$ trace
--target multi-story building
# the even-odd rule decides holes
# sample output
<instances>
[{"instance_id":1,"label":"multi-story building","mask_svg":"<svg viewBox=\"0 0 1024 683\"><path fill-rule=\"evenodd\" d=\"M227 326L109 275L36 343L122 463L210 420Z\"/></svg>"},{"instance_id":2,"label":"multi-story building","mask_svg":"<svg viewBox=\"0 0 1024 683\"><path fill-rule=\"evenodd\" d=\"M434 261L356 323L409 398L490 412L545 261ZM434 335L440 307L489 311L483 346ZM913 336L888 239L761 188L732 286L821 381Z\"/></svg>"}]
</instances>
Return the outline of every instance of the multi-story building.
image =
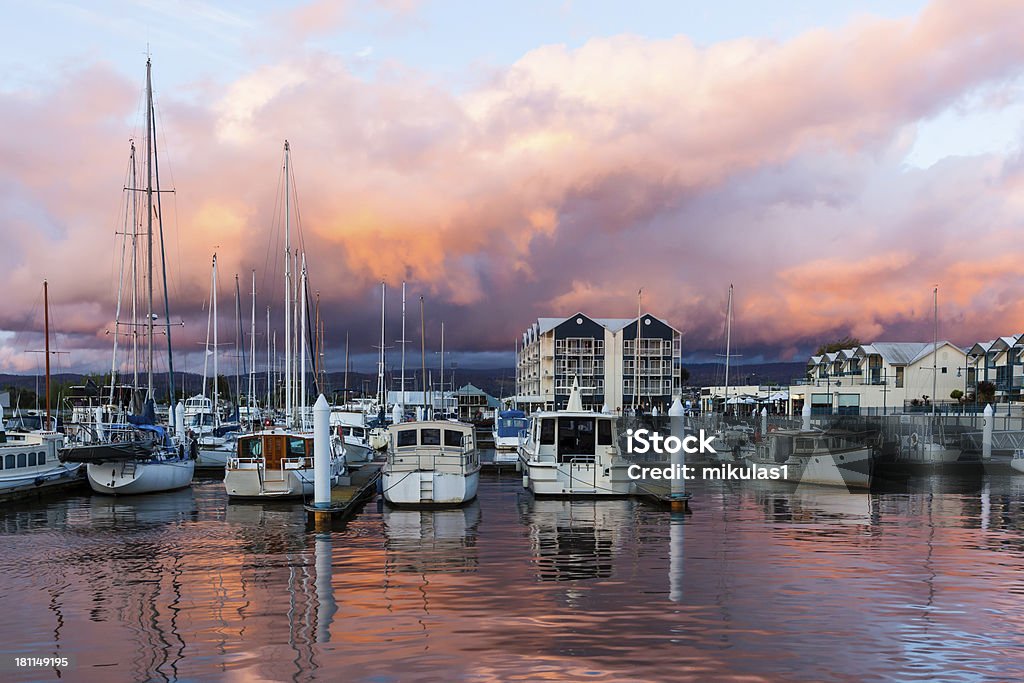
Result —
<instances>
[{"instance_id":1,"label":"multi-story building","mask_svg":"<svg viewBox=\"0 0 1024 683\"><path fill-rule=\"evenodd\" d=\"M524 405L549 409L564 408L574 382L579 384L584 407L599 410L605 407L615 412L634 408L666 410L679 392L679 361L681 349L681 333L666 322L650 314L631 319L592 318L582 313L564 318L540 318L523 333L522 345L517 354L517 402Z\"/></svg>"}]
</instances>

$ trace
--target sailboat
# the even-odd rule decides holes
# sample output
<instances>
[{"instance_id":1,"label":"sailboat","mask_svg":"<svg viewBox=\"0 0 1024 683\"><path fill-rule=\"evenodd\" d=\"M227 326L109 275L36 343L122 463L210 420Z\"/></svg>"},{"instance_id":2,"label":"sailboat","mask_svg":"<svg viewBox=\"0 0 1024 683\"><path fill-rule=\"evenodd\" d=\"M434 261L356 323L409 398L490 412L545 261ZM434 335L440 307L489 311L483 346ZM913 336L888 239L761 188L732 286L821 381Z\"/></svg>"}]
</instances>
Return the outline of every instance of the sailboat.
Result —
<instances>
[{"instance_id":1,"label":"sailboat","mask_svg":"<svg viewBox=\"0 0 1024 683\"><path fill-rule=\"evenodd\" d=\"M285 352L285 426L238 436L236 452L226 461L224 488L230 498L275 499L312 496L314 489L314 452L313 435L305 419L306 335L306 268L304 254L302 258L298 292L294 288L292 260L298 256L292 253L290 238L291 201L290 146L287 139L284 144L284 200ZM337 437L330 439L330 473L332 486L338 484L346 470L344 446ZM296 349L299 353L298 363L294 357Z\"/></svg>"},{"instance_id":2,"label":"sailboat","mask_svg":"<svg viewBox=\"0 0 1024 683\"><path fill-rule=\"evenodd\" d=\"M155 331L154 286L154 217L159 231L168 358L168 393L173 399L174 391L162 218L159 203L160 193L151 74L151 61L147 58L146 69L146 183L141 192L145 194L144 230L140 235L137 198L140 192L135 183L135 146L131 147L131 185L128 189L130 210L125 216L132 219L132 229L124 231L120 282L115 323L113 368L117 367L118 326L127 325L132 338L137 340L140 328L145 336L147 386L140 414L128 414L116 422L106 422L102 412L97 411L96 420L89 428L90 440L64 448L59 457L64 463L86 463L88 482L95 492L110 494L135 494L168 491L190 486L196 464L188 454L183 434L170 435L167 428L156 424L154 380ZM120 318L124 280L124 259L130 243L131 262L130 281L131 322L122 324ZM137 291L144 280L146 303L145 319L140 320ZM140 358L136 341L134 357L135 396L137 397ZM138 267L138 248L144 246L142 258L146 271L140 272ZM143 245L139 245L139 236L144 238ZM112 376L111 387L117 386Z\"/></svg>"},{"instance_id":3,"label":"sailboat","mask_svg":"<svg viewBox=\"0 0 1024 683\"><path fill-rule=\"evenodd\" d=\"M49 329L48 285L44 280L44 327L46 360L45 365L45 385L46 417L41 429L25 433L5 434L3 420L0 420L0 492L9 492L24 488L39 488L72 480L79 475L80 463L61 463L58 458L59 449L63 446L64 435L54 430L51 415Z\"/></svg>"}]
</instances>

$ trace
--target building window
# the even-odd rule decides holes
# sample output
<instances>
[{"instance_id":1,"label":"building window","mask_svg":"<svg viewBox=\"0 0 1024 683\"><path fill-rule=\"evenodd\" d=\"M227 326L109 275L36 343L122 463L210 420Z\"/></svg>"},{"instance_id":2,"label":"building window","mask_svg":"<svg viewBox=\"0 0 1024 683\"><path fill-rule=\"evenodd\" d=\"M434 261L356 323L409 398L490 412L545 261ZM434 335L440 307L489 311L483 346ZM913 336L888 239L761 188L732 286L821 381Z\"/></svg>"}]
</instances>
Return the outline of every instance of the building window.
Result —
<instances>
[{"instance_id":1,"label":"building window","mask_svg":"<svg viewBox=\"0 0 1024 683\"><path fill-rule=\"evenodd\" d=\"M941 373L943 374L947 374L947 367L942 367L941 369Z\"/></svg>"},{"instance_id":2,"label":"building window","mask_svg":"<svg viewBox=\"0 0 1024 683\"><path fill-rule=\"evenodd\" d=\"M904 385L904 366L895 368L896 373L895 386L898 388L902 388Z\"/></svg>"}]
</instances>

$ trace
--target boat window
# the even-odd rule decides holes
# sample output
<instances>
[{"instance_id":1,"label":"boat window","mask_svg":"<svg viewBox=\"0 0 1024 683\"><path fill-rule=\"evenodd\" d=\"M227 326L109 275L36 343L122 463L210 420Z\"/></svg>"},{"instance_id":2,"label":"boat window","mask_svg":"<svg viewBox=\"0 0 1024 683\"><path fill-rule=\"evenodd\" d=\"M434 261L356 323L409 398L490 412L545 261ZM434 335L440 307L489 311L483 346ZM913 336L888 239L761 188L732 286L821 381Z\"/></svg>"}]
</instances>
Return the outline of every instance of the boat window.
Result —
<instances>
[{"instance_id":1,"label":"boat window","mask_svg":"<svg viewBox=\"0 0 1024 683\"><path fill-rule=\"evenodd\" d=\"M0 459L0 470L4 469L4 464L3 460L4 460L1 456ZM1014 457L1015 458L1019 457L1019 456L1015 454Z\"/></svg>"},{"instance_id":2,"label":"boat window","mask_svg":"<svg viewBox=\"0 0 1024 683\"><path fill-rule=\"evenodd\" d=\"M814 440L809 438L799 438L795 440L794 446L794 450L801 451L809 451L813 450L813 446Z\"/></svg>"},{"instance_id":3,"label":"boat window","mask_svg":"<svg viewBox=\"0 0 1024 683\"><path fill-rule=\"evenodd\" d=\"M357 438L364 438L365 434L365 430L362 428L351 428L351 435Z\"/></svg>"},{"instance_id":4,"label":"boat window","mask_svg":"<svg viewBox=\"0 0 1024 683\"><path fill-rule=\"evenodd\" d=\"M405 429L407 430L402 430L397 433L397 447L415 446L417 443L417 430L413 429Z\"/></svg>"},{"instance_id":5,"label":"boat window","mask_svg":"<svg viewBox=\"0 0 1024 683\"><path fill-rule=\"evenodd\" d=\"M560 417L558 421L558 456L580 454L593 455L595 451L595 427L593 418L580 418Z\"/></svg>"},{"instance_id":6,"label":"boat window","mask_svg":"<svg viewBox=\"0 0 1024 683\"><path fill-rule=\"evenodd\" d=\"M250 439L246 439L242 441L241 456L247 458L257 458L262 456L262 440L255 438Z\"/></svg>"},{"instance_id":7,"label":"boat window","mask_svg":"<svg viewBox=\"0 0 1024 683\"><path fill-rule=\"evenodd\" d=\"M306 453L306 440L302 438L289 438L288 456L293 457L305 457Z\"/></svg>"},{"instance_id":8,"label":"boat window","mask_svg":"<svg viewBox=\"0 0 1024 683\"><path fill-rule=\"evenodd\" d=\"M554 419L541 419L541 426L540 443L543 445L555 445L555 424Z\"/></svg>"},{"instance_id":9,"label":"boat window","mask_svg":"<svg viewBox=\"0 0 1024 683\"><path fill-rule=\"evenodd\" d=\"M40 452L38 453L38 457L37 464L40 465L45 465L46 463L46 453L44 452Z\"/></svg>"},{"instance_id":10,"label":"boat window","mask_svg":"<svg viewBox=\"0 0 1024 683\"><path fill-rule=\"evenodd\" d=\"M15 454L7 454L5 460L5 469L12 469L16 467L15 460Z\"/></svg>"},{"instance_id":11,"label":"boat window","mask_svg":"<svg viewBox=\"0 0 1024 683\"><path fill-rule=\"evenodd\" d=\"M37 458L36 453L33 452L28 454L28 466L32 467L36 466L37 462Z\"/></svg>"},{"instance_id":12,"label":"boat window","mask_svg":"<svg viewBox=\"0 0 1024 683\"><path fill-rule=\"evenodd\" d=\"M21 468L26 466L26 461L27 461L25 453L17 453L17 467Z\"/></svg>"},{"instance_id":13,"label":"boat window","mask_svg":"<svg viewBox=\"0 0 1024 683\"><path fill-rule=\"evenodd\" d=\"M612 445L612 436L611 421L603 419L598 421L597 425L598 429L597 440L598 445Z\"/></svg>"},{"instance_id":14,"label":"boat window","mask_svg":"<svg viewBox=\"0 0 1024 683\"><path fill-rule=\"evenodd\" d=\"M463 444L463 433L459 431L446 429L444 431L444 445L451 447L461 447Z\"/></svg>"},{"instance_id":15,"label":"boat window","mask_svg":"<svg viewBox=\"0 0 1024 683\"><path fill-rule=\"evenodd\" d=\"M421 445L437 446L441 445L441 429L423 429L421 432L421 439L420 441Z\"/></svg>"}]
</instances>

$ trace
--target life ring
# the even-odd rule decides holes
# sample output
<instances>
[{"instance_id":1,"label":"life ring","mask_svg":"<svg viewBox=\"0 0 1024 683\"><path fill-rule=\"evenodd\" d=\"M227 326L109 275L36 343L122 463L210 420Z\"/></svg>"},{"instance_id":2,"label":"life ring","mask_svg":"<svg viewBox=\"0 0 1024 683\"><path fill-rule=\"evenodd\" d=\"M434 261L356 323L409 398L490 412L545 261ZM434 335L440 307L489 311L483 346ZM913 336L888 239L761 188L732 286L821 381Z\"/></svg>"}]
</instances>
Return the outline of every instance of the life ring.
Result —
<instances>
[{"instance_id":1,"label":"life ring","mask_svg":"<svg viewBox=\"0 0 1024 683\"><path fill-rule=\"evenodd\" d=\"M919 438L916 432L915 432L910 435L910 443L912 447L916 447L917 446L919 442Z\"/></svg>"}]
</instances>

